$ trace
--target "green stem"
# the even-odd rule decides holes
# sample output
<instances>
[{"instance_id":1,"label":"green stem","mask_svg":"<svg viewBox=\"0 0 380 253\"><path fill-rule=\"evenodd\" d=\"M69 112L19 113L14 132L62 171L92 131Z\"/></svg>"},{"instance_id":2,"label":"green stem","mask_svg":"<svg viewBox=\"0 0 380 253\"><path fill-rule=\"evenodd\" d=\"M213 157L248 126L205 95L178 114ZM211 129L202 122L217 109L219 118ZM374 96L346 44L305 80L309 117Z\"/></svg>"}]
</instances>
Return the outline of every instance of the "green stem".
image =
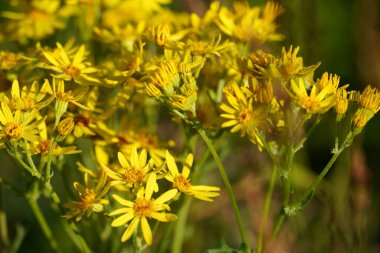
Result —
<instances>
[{"instance_id":1,"label":"green stem","mask_svg":"<svg viewBox=\"0 0 380 253\"><path fill-rule=\"evenodd\" d=\"M175 229L176 233L174 233L174 236L172 248L171 252L174 253L181 253L182 251L182 247L184 239L184 237L186 229L186 223L189 211L189 209L191 205L191 198L187 197L186 198L180 210L178 216L179 217L175 225Z\"/></svg>"},{"instance_id":2,"label":"green stem","mask_svg":"<svg viewBox=\"0 0 380 253\"><path fill-rule=\"evenodd\" d=\"M82 252L87 253L91 253L91 250L84 239L79 233L78 231L79 231L75 223L70 223L70 224L65 221L63 221L63 225L70 238L73 240L76 245ZM51 198L52 202L51 201L52 208L56 210L57 211L64 212L61 205L61 201L58 195L54 190L53 187L50 182L44 184L45 188L47 192L46 197Z\"/></svg>"},{"instance_id":3,"label":"green stem","mask_svg":"<svg viewBox=\"0 0 380 253\"><path fill-rule=\"evenodd\" d=\"M29 165L33 171L35 176L36 175L39 179L41 177L40 173L37 169L34 163L30 153L29 146L28 142L25 140L24 139L25 151L26 155Z\"/></svg>"},{"instance_id":4,"label":"green stem","mask_svg":"<svg viewBox=\"0 0 380 253\"><path fill-rule=\"evenodd\" d=\"M9 239L8 234L7 221L5 209L3 203L3 186L1 182L0 185L0 248L2 252L7 252L7 250L9 246Z\"/></svg>"},{"instance_id":5,"label":"green stem","mask_svg":"<svg viewBox=\"0 0 380 253\"><path fill-rule=\"evenodd\" d=\"M55 140L53 136L50 141L50 144L48 156L46 167L46 168L45 182L50 182L51 174L51 165L53 153L54 146L54 142Z\"/></svg>"},{"instance_id":6,"label":"green stem","mask_svg":"<svg viewBox=\"0 0 380 253\"><path fill-rule=\"evenodd\" d=\"M347 136L345 140L339 148L333 150L333 155L322 171L317 177L311 186L306 192L300 200L296 203L292 205L284 205L284 207L279 218L278 218L276 222L275 229L272 235L272 239L277 235L286 217L287 216L291 215L300 210L308 203L312 200L315 191L317 187L329 171L337 159L346 148L349 147L352 141L356 134L351 131Z\"/></svg>"},{"instance_id":7,"label":"green stem","mask_svg":"<svg viewBox=\"0 0 380 253\"><path fill-rule=\"evenodd\" d=\"M26 198L36 218L51 247L55 252L60 252L57 242L54 237L52 231L49 226L38 204L38 197L35 197L36 193L35 192L27 195Z\"/></svg>"},{"instance_id":8,"label":"green stem","mask_svg":"<svg viewBox=\"0 0 380 253\"><path fill-rule=\"evenodd\" d=\"M266 193L264 204L264 207L261 218L259 232L258 240L257 253L261 253L263 248L264 229L266 227L270 209L270 207L275 186L276 178L278 170L277 166L274 164L272 171L268 189Z\"/></svg>"},{"instance_id":9,"label":"green stem","mask_svg":"<svg viewBox=\"0 0 380 253\"><path fill-rule=\"evenodd\" d=\"M221 175L228 194L230 200L233 208L233 210L237 223L241 237L243 245L243 248L245 248L245 252L249 253L250 251L248 242L245 230L243 224L238 205L235 197L233 191L232 187L227 175L224 167L221 161L219 156L216 151L211 141L207 136L203 129L199 127L195 127L198 133L202 138L206 144L212 155L218 168Z\"/></svg>"}]
</instances>

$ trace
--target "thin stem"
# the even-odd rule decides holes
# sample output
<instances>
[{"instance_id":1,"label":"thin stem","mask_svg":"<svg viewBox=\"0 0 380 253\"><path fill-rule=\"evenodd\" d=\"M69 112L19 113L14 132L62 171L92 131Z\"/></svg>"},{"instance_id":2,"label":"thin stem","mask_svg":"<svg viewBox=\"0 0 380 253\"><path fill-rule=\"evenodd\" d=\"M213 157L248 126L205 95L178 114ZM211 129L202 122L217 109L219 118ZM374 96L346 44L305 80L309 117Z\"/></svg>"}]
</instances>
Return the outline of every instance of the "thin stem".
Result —
<instances>
[{"instance_id":1,"label":"thin stem","mask_svg":"<svg viewBox=\"0 0 380 253\"><path fill-rule=\"evenodd\" d=\"M7 252L7 250L9 246L9 242L8 231L6 214L5 209L3 203L3 186L1 182L0 185L0 248L2 252Z\"/></svg>"},{"instance_id":2,"label":"thin stem","mask_svg":"<svg viewBox=\"0 0 380 253\"><path fill-rule=\"evenodd\" d=\"M286 217L300 210L308 203L312 200L315 191L317 187L329 171L337 159L346 148L350 146L354 137L355 137L355 133L350 132L347 136L345 140L339 148L333 150L333 155L329 161L310 187L299 201L292 205L285 205L282 211L280 216L276 222L275 229L272 235L272 240L277 235Z\"/></svg>"},{"instance_id":3,"label":"thin stem","mask_svg":"<svg viewBox=\"0 0 380 253\"><path fill-rule=\"evenodd\" d=\"M278 170L277 165L274 164L272 169L271 176L268 189L265 196L264 207L261 218L259 232L258 240L257 253L261 253L263 248L264 229L266 227L270 209L270 207L275 186L276 178Z\"/></svg>"},{"instance_id":4,"label":"thin stem","mask_svg":"<svg viewBox=\"0 0 380 253\"><path fill-rule=\"evenodd\" d=\"M22 160L20 156L17 148L15 144L13 145L7 145L7 151L10 156L16 159L19 163L24 168L33 176L40 178L41 176L39 173L35 174L35 171L27 164Z\"/></svg>"},{"instance_id":5,"label":"thin stem","mask_svg":"<svg viewBox=\"0 0 380 253\"><path fill-rule=\"evenodd\" d=\"M52 231L49 226L38 204L38 199L35 195L37 194L35 192L27 195L26 198L43 232L48 240L49 243L54 252L60 252L57 242L54 237Z\"/></svg>"},{"instance_id":6,"label":"thin stem","mask_svg":"<svg viewBox=\"0 0 380 253\"><path fill-rule=\"evenodd\" d=\"M216 151L215 148L210 140L207 136L203 129L199 127L195 127L198 133L202 138L206 144L212 155L218 168L221 175L228 194L230 200L233 208L233 210L237 223L241 237L243 245L243 248L245 248L245 252L250 252L249 246L245 230L243 224L238 205L232 189L232 187L227 175L224 167L221 161L219 156Z\"/></svg>"},{"instance_id":7,"label":"thin stem","mask_svg":"<svg viewBox=\"0 0 380 253\"><path fill-rule=\"evenodd\" d=\"M53 136L50 141L50 144L48 156L46 167L46 168L45 182L50 182L51 174L51 165L53 153L54 146L54 142L55 140Z\"/></svg>"},{"instance_id":8,"label":"thin stem","mask_svg":"<svg viewBox=\"0 0 380 253\"><path fill-rule=\"evenodd\" d=\"M30 153L29 146L28 142L25 140L24 139L25 151L26 155L29 165L32 169L33 170L35 175L37 175L38 179L39 178L41 177L40 173L37 169L34 163Z\"/></svg>"},{"instance_id":9,"label":"thin stem","mask_svg":"<svg viewBox=\"0 0 380 253\"><path fill-rule=\"evenodd\" d=\"M189 209L191 205L191 201L192 199L188 197L187 196L180 210L178 216L179 217L175 225L175 229L176 233L174 233L174 236L172 248L171 252L174 253L181 253L182 251L182 246L183 244L186 227L186 223L189 211Z\"/></svg>"}]
</instances>

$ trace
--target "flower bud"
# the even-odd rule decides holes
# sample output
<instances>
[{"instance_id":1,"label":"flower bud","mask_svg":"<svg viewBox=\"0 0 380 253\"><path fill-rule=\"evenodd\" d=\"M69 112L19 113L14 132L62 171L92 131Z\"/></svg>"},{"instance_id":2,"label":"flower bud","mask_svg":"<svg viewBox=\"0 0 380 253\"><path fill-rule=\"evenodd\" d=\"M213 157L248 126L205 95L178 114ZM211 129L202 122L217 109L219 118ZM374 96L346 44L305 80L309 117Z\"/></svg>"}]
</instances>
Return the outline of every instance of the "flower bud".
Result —
<instances>
[{"instance_id":1,"label":"flower bud","mask_svg":"<svg viewBox=\"0 0 380 253\"><path fill-rule=\"evenodd\" d=\"M57 140L60 141L61 141L67 137L72 131L74 127L74 123L73 118L69 118L71 117L67 118L66 118L60 121L56 129L57 133L58 133Z\"/></svg>"}]
</instances>

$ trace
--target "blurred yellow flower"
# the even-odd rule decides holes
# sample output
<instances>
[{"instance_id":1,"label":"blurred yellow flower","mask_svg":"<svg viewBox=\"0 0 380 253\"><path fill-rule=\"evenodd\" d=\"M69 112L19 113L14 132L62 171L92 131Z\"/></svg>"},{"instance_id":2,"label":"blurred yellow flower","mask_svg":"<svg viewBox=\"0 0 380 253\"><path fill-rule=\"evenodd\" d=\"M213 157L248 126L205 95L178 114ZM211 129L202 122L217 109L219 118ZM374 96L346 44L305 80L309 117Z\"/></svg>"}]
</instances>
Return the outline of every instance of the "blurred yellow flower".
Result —
<instances>
[{"instance_id":1,"label":"blurred yellow flower","mask_svg":"<svg viewBox=\"0 0 380 253\"><path fill-rule=\"evenodd\" d=\"M59 43L57 43L57 47L58 51L54 52L43 51L42 53L46 60L47 60L47 64L39 64L40 67L52 70L55 72L53 76L67 81L72 80L77 83L83 85L98 84L99 80L92 75L98 71L96 68L94 68L90 62L86 61L86 52L84 44L81 46L73 57L71 57L66 53L64 47Z\"/></svg>"},{"instance_id":2,"label":"blurred yellow flower","mask_svg":"<svg viewBox=\"0 0 380 253\"><path fill-rule=\"evenodd\" d=\"M28 1L25 0L21 1L16 1L20 3L15 7L22 8L21 12L6 11L2 12L2 16L9 19L6 25L6 31L10 34L10 38L15 40L30 39L40 40L54 33L58 29L64 29L66 25L66 18L72 14L70 10L62 7L61 5L61 1L57 0L36 0Z\"/></svg>"}]
</instances>

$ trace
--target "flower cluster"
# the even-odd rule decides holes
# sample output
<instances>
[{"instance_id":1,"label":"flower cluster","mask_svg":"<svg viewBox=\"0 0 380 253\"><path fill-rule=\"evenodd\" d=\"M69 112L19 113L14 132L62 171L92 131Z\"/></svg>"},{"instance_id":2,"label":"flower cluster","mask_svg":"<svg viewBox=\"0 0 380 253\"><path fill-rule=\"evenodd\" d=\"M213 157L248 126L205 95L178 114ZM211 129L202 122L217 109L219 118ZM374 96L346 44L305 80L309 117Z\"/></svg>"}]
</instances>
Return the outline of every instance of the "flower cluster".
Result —
<instances>
[{"instance_id":1,"label":"flower cluster","mask_svg":"<svg viewBox=\"0 0 380 253\"><path fill-rule=\"evenodd\" d=\"M69 210L63 217L79 221L97 212L109 218L112 227L127 226L121 241L127 241L141 227L142 237L149 246L153 241L153 233L150 227L152 219L162 222L172 222L178 217L169 210L182 194L210 202L221 193L218 187L197 184L197 179L191 176L195 150L178 137L181 127L190 126L184 135L189 139L193 129L220 132L226 129L246 137L261 150L280 146L299 133L288 130L301 128L305 122L315 115L322 115L333 109L337 116L337 122L347 118L357 134L380 109L380 91L369 85L363 92L347 90L349 85L339 86L339 76L327 73L316 79L314 73L320 63L305 67L298 47L283 48L278 54L264 49L263 44L269 41L280 41L284 36L277 31L276 19L285 12L280 5L270 1L259 7L251 7L248 3L234 2L231 9L214 0L204 14L174 12L165 7L171 0L115 0L111 1L69 0L19 0L10 2L7 10L1 12L0 30L0 44L9 50L0 51L0 148L5 150L25 168L34 178L49 186L52 177L62 171L79 172L71 166L78 163L78 170L85 176L83 185L77 178L69 178L78 194L78 199L64 204ZM178 161L184 162L181 170L177 166ZM161 134L161 129L169 129L166 134Z\"/></svg>"}]
</instances>

